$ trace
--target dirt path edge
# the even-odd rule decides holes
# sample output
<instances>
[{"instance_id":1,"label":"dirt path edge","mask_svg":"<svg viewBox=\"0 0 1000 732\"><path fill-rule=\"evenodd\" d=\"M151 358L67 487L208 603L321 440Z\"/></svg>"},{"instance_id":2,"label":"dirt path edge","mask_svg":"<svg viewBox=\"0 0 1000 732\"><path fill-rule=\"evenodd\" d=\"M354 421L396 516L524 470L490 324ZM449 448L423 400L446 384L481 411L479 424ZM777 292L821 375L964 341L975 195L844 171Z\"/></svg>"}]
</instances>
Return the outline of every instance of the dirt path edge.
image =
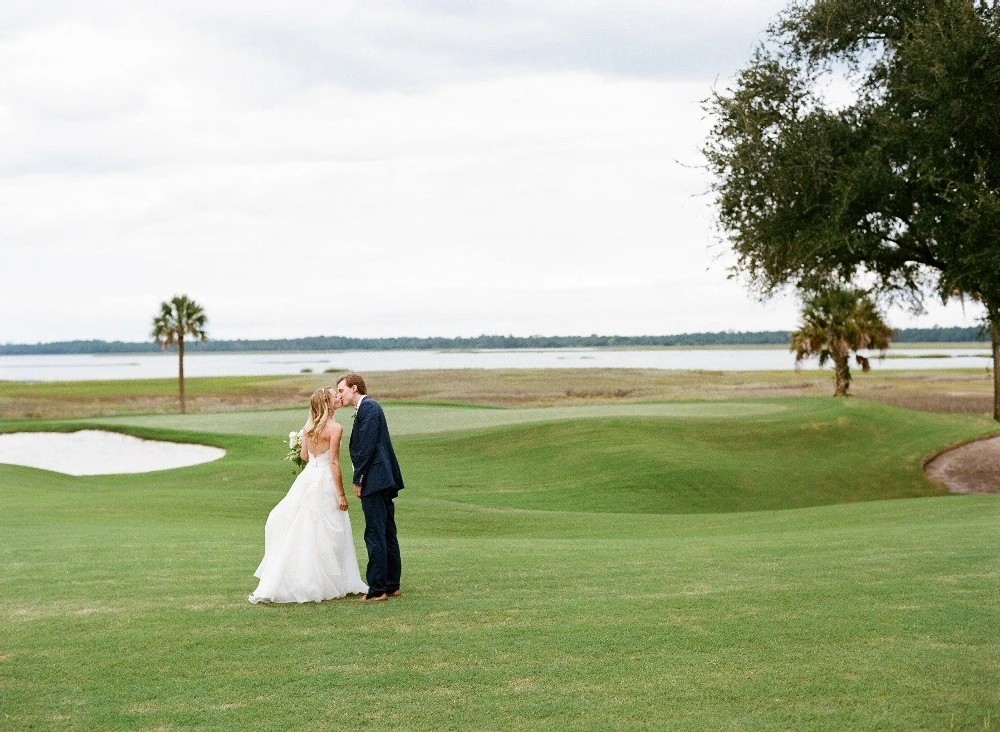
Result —
<instances>
[{"instance_id":1,"label":"dirt path edge","mask_svg":"<svg viewBox=\"0 0 1000 732\"><path fill-rule=\"evenodd\" d=\"M968 494L1000 494L1000 435L994 435L953 446L931 457L924 462L924 471L928 478L944 485L953 493Z\"/></svg>"}]
</instances>

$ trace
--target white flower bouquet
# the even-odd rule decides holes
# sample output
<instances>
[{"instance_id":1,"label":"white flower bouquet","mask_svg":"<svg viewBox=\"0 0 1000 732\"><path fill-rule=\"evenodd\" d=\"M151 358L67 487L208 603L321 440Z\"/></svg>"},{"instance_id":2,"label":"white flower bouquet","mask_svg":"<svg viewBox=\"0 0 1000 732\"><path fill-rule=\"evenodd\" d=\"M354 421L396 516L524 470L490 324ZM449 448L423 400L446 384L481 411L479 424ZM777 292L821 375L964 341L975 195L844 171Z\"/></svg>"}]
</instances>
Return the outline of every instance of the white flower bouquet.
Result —
<instances>
[{"instance_id":1,"label":"white flower bouquet","mask_svg":"<svg viewBox=\"0 0 1000 732\"><path fill-rule=\"evenodd\" d=\"M296 472L300 472L307 462L301 458L302 436L302 430L289 432L288 439L288 451L284 459L293 463Z\"/></svg>"}]
</instances>

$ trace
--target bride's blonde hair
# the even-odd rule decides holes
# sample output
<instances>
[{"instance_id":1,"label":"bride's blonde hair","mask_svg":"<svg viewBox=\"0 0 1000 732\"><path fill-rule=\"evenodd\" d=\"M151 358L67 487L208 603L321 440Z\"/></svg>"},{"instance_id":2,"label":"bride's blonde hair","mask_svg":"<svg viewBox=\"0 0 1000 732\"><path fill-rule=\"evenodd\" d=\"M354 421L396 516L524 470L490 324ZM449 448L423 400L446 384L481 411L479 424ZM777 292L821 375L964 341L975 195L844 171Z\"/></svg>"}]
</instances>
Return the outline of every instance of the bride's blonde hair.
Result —
<instances>
[{"instance_id":1,"label":"bride's blonde hair","mask_svg":"<svg viewBox=\"0 0 1000 732\"><path fill-rule=\"evenodd\" d=\"M334 411L331 404L329 394L325 387L317 390L311 395L310 402L310 415L311 425L306 434L312 443L317 443L318 439L326 425L327 421L332 417Z\"/></svg>"}]
</instances>

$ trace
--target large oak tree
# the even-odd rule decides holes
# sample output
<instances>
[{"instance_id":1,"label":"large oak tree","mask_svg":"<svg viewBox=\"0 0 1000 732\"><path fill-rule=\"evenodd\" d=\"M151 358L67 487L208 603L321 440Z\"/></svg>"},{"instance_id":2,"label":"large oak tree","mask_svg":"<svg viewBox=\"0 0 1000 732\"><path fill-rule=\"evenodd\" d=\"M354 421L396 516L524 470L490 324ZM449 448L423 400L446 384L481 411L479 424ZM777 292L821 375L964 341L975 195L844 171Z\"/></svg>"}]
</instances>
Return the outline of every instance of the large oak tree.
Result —
<instances>
[{"instance_id":1,"label":"large oak tree","mask_svg":"<svg viewBox=\"0 0 1000 732\"><path fill-rule=\"evenodd\" d=\"M712 173L720 226L738 256L735 267L763 297L791 284L807 290L815 283L866 277L887 294L918 302L924 293L935 292L943 301L955 295L983 302L992 336L994 360L994 417L1000 421L1000 225L1000 13L995 2L968 0L820 0L793 3L780 15L730 89L715 92L706 104L715 121L704 150ZM846 81L851 93L838 105L829 80Z\"/></svg>"}]
</instances>

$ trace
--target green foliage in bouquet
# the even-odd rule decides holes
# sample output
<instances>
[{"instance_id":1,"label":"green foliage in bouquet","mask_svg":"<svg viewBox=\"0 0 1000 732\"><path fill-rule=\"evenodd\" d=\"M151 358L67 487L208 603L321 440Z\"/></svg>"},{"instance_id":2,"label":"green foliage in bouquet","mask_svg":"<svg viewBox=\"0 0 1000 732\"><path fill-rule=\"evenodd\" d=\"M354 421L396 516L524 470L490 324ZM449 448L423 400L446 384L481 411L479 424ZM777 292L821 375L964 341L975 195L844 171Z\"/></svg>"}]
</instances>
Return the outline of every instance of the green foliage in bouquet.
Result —
<instances>
[{"instance_id":1,"label":"green foliage in bouquet","mask_svg":"<svg viewBox=\"0 0 1000 732\"><path fill-rule=\"evenodd\" d=\"M301 471L308 462L302 459L301 455L302 439L302 431L291 431L288 436L288 451L284 459L291 462L294 467L294 471L297 473Z\"/></svg>"}]
</instances>

